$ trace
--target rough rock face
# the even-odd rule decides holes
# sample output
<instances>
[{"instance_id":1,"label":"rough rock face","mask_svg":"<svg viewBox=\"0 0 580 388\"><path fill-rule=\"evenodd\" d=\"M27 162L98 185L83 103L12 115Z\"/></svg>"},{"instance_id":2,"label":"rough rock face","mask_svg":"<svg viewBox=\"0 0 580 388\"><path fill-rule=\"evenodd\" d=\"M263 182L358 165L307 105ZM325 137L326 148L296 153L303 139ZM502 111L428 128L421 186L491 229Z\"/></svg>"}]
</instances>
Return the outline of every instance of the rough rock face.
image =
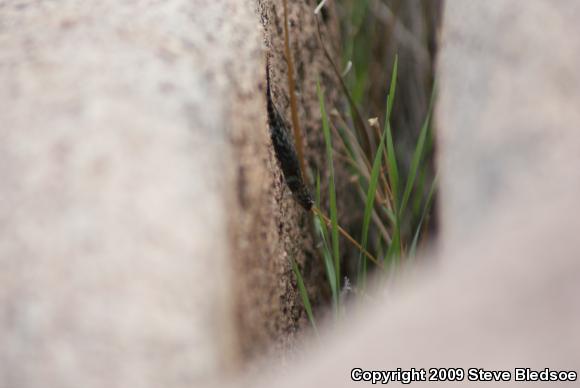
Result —
<instances>
[{"instance_id":1,"label":"rough rock face","mask_svg":"<svg viewBox=\"0 0 580 388\"><path fill-rule=\"evenodd\" d=\"M234 136L235 156L238 164L237 185L239 203L229 208L238 213L232 219L232 233L234 237L237 307L241 346L244 356L254 357L273 347L284 352L294 347L296 331L308 326L290 264L291 258L299 264L315 308L326 298L326 281L321 260L313 248L311 215L296 203L286 186L271 148L264 112L258 119L248 117L247 122L254 124L241 130ZM316 93L316 81L319 76L331 104L337 105L336 81L329 69L318 39L314 10L317 1L289 2L288 10L290 45L294 63L300 120L304 137L307 163L311 171L325 172L324 153L318 99ZM287 66L284 51L284 19L282 0L268 1L257 1L257 11L262 19L264 52L256 59L260 74L262 109L265 109L265 60L268 55L271 71L273 102L287 122L291 122L290 104L288 95ZM330 13L321 28L325 37L336 36L336 29L332 22L333 18Z\"/></svg>"},{"instance_id":2,"label":"rough rock face","mask_svg":"<svg viewBox=\"0 0 580 388\"><path fill-rule=\"evenodd\" d=\"M289 118L282 40L282 1L194 0L135 1L131 2L66 0L57 2L0 2L0 198L0 386L13 387L124 387L193 386L235 370L243 362L269 349L288 350L293 346L297 329L306 323L288 259L295 258L304 272L315 304L324 298L321 263L315 257L309 231L310 219L290 196L273 155L266 122L265 57L270 54L275 104ZM313 23L315 2L290 2L291 37L301 114L311 166L319 160L318 105L315 93L316 77L320 72L331 101L336 98L329 73L323 69ZM328 37L333 35L332 13L323 29Z\"/></svg>"}]
</instances>

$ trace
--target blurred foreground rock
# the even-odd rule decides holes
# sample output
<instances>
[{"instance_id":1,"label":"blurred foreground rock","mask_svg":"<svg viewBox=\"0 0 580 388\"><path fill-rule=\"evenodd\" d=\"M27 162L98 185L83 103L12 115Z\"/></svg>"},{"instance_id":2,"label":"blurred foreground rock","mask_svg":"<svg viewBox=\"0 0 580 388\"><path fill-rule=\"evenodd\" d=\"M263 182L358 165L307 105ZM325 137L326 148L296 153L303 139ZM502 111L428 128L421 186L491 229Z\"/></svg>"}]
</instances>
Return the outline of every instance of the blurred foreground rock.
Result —
<instances>
[{"instance_id":1,"label":"blurred foreground rock","mask_svg":"<svg viewBox=\"0 0 580 388\"><path fill-rule=\"evenodd\" d=\"M169 0L155 3L106 1L86 2L68 0L59 2L0 2L0 177L0 345L0 387L122 387L189 386L218 374L235 359L234 317L232 310L227 210L234 182L228 135L236 108L232 101L244 92L258 97L257 85L260 39L252 7L225 2ZM212 26L215 39L231 27L224 19L243 20L237 27L244 37L236 41L216 39L210 52L200 26ZM245 113L258 119L262 101L257 98ZM238 63L235 78L228 75L227 61Z\"/></svg>"}]
</instances>

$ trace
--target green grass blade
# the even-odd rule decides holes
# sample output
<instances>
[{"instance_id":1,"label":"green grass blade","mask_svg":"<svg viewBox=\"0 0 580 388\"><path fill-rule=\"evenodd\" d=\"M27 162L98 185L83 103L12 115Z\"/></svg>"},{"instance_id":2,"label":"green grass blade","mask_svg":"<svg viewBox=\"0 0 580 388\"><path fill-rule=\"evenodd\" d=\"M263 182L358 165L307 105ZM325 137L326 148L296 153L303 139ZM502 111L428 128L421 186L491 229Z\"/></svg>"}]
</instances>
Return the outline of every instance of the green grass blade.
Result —
<instances>
[{"instance_id":1,"label":"green grass blade","mask_svg":"<svg viewBox=\"0 0 580 388\"><path fill-rule=\"evenodd\" d=\"M433 87L433 91L431 95L430 102L426 118L421 129L419 137L414 152L404 192L401 203L400 211L401 216L405 210L412 190L413 189L417 174L421 161L424 155L425 143L429 131L435 92L435 87Z\"/></svg>"},{"instance_id":2,"label":"green grass blade","mask_svg":"<svg viewBox=\"0 0 580 388\"><path fill-rule=\"evenodd\" d=\"M374 208L374 204L383 153L385 133L383 133L372 167L370 180L366 197L365 207L363 221L361 244L362 248L366 250L368 241L368 234L372 213ZM359 261L362 265L359 269L359 286L364 289L366 281L367 259L361 250L359 257Z\"/></svg>"},{"instance_id":3,"label":"green grass blade","mask_svg":"<svg viewBox=\"0 0 580 388\"><path fill-rule=\"evenodd\" d=\"M400 245L401 247L401 241L400 226L397 219L397 223L395 225L391 244L388 249L386 258L391 262L396 262L401 255ZM385 265L385 271L389 267Z\"/></svg>"},{"instance_id":4,"label":"green grass blade","mask_svg":"<svg viewBox=\"0 0 580 388\"><path fill-rule=\"evenodd\" d=\"M419 170L416 181L414 191L416 194L411 196L409 200L409 206L408 204L410 215L412 220L419 220L422 213L424 202L424 195L423 195L425 188L427 177L429 173L427 165L422 165Z\"/></svg>"},{"instance_id":5,"label":"green grass blade","mask_svg":"<svg viewBox=\"0 0 580 388\"><path fill-rule=\"evenodd\" d=\"M318 332L315 320L313 314L309 297L304 283L303 278L297 265L295 261L291 259L292 268L297 280L298 287L301 298L308 317L311 324L315 332L318 334Z\"/></svg>"},{"instance_id":6,"label":"green grass blade","mask_svg":"<svg viewBox=\"0 0 580 388\"><path fill-rule=\"evenodd\" d=\"M391 78L391 83L389 88L389 92L387 102L386 123L390 122L390 119L392 112L396 91L397 82L398 76L398 55L395 56Z\"/></svg>"},{"instance_id":7,"label":"green grass blade","mask_svg":"<svg viewBox=\"0 0 580 388\"><path fill-rule=\"evenodd\" d=\"M387 140L387 146L385 150L385 161L393 195L393 199L395 210L398 208L398 196L399 176L398 169L394 147L394 143L390 123L390 119L395 98L398 73L398 56L395 57L391 78L391 82L387 99L387 107L386 111L384 132L386 132Z\"/></svg>"},{"instance_id":8,"label":"green grass blade","mask_svg":"<svg viewBox=\"0 0 580 388\"><path fill-rule=\"evenodd\" d=\"M410 256L413 257L416 255L416 251L421 230L422 230L423 224L425 220L427 215L431 209L435 190L436 190L437 182L438 178L435 177L431 185L422 214L419 222L416 229L409 253Z\"/></svg>"},{"instance_id":9,"label":"green grass blade","mask_svg":"<svg viewBox=\"0 0 580 388\"><path fill-rule=\"evenodd\" d=\"M336 273L334 269L334 265L331 253L327 241L323 236L323 245L322 252L325 268L327 275L332 295L333 309L336 317L338 317L339 308L340 290L340 286L336 280ZM318 220L318 225L324 227L322 220Z\"/></svg>"},{"instance_id":10,"label":"green grass blade","mask_svg":"<svg viewBox=\"0 0 580 388\"><path fill-rule=\"evenodd\" d=\"M387 137L386 141L387 145L387 151L388 167L387 169L391 186L393 196L393 200L395 209L399 210L399 174L394 145L391 127L390 124L387 124Z\"/></svg>"},{"instance_id":11,"label":"green grass blade","mask_svg":"<svg viewBox=\"0 0 580 388\"><path fill-rule=\"evenodd\" d=\"M323 245L322 252L326 271L330 286L335 310L337 313L339 298L339 284L337 284L336 279L337 279L331 252L330 251L327 241L322 233ZM318 226L325 228L322 220L318 219Z\"/></svg>"},{"instance_id":12,"label":"green grass blade","mask_svg":"<svg viewBox=\"0 0 580 388\"><path fill-rule=\"evenodd\" d=\"M322 241L322 245L321 250L326 272L331 290L332 297L335 313L338 314L339 290L340 286L336 281L337 279L331 252L328 244L326 224L322 218L317 214L314 220L315 224L315 228L319 237ZM320 208L320 174L317 174L316 187L316 195L315 202L317 207Z\"/></svg>"},{"instance_id":13,"label":"green grass blade","mask_svg":"<svg viewBox=\"0 0 580 388\"><path fill-rule=\"evenodd\" d=\"M330 130L325 105L323 92L320 87L320 82L317 80L317 91L318 95L322 120L322 124L326 148L326 153L328 165L329 175L330 219L331 217L331 239L334 262L334 266L337 282L340 286L340 275L341 277L340 266L339 237L338 222L335 183L333 161L333 150L331 141Z\"/></svg>"},{"instance_id":14,"label":"green grass blade","mask_svg":"<svg viewBox=\"0 0 580 388\"><path fill-rule=\"evenodd\" d=\"M392 132L390 121L396 92L396 88L398 73L398 56L396 56L394 62L389 91L389 95L387 99L387 108L385 122L386 144L386 156L387 170L391 187L391 191L393 196L393 201L395 221L393 226L393 240L388 250L387 257L390 258L401 255L401 242L399 196L399 173Z\"/></svg>"}]
</instances>

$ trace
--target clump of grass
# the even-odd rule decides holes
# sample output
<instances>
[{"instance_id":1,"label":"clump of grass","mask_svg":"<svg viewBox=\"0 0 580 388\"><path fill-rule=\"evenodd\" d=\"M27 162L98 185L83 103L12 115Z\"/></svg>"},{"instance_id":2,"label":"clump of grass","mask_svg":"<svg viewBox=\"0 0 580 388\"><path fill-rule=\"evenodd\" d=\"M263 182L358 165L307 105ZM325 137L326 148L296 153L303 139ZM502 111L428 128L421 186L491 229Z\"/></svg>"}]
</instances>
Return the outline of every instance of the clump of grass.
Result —
<instances>
[{"instance_id":1,"label":"clump of grass","mask_svg":"<svg viewBox=\"0 0 580 388\"><path fill-rule=\"evenodd\" d=\"M405 178L400 175L390 119L396 94L397 75L398 65L395 57L382 133L378 136L376 150L367 158L374 161L371 166L360 159L353 158L355 148L361 148L359 144L351 144L357 142L356 131L349 127L343 127L341 131L334 131L340 135L350 131L351 149L345 151L345 158L348 162L346 166L351 166L351 173L358 178L354 181L361 196L361 206L364 210L363 220L360 230L360 244L362 248L359 253L355 287L360 291L364 291L369 270L368 257L362 253L368 248L373 256L377 257L382 265L375 265L386 271L393 269L399 264L401 258L415 252L420 239L422 228L431 208L433 194L435 187L432 182L428 198L424 201L422 191L416 188L425 184L425 174L420 174L425 168L426 140L431 129L429 112L424 122L412 159L411 168ZM320 100L323 128L328 154L335 155L342 151L333 147L328 127L323 97L321 95ZM416 201L423 204L417 210L421 216L416 216L408 205L410 201ZM412 234L402 227L402 222L410 218L412 223ZM338 234L339 226L332 223L331 234L333 240ZM334 177L330 177L329 188L331 193L335 191ZM335 273L335 277L339 279L343 277L343 273ZM344 140L343 146L348 147L348 143ZM329 157L329 164L333 162Z\"/></svg>"},{"instance_id":2,"label":"clump of grass","mask_svg":"<svg viewBox=\"0 0 580 388\"><path fill-rule=\"evenodd\" d=\"M349 104L349 112L343 113L333 110L332 115L328 115L323 91L318 82L317 87L321 116L321 127L325 140L327 175L321 179L328 179L328 213L322 209L320 186L321 176L316 177L316 202L313 208L315 229L331 292L334 315L338 317L341 311L341 279L355 278L354 287L357 294L364 295L369 273L377 269L386 274L398 269L404 260L415 256L432 210L434 194L436 190L436 178L431 178L429 154L432 146L431 114L435 92L433 85L428 111L419 132L408 168L400 169L400 155L394 140L392 117L396 99L398 72L398 56L394 58L386 99L384 119L381 126L380 120L371 117L365 122L358 106L363 99L364 85L368 80L368 63L361 65L360 52L356 60L359 73L353 76L354 81L347 83L326 49L319 30L319 36L326 57L341 83L344 95ZM352 205L359 208L363 214L362 223L358 228L360 239L355 239L338 224L338 204L334 167L337 161L343 162L353 178L353 190L359 194L360 203ZM345 239L357 249L356 274L346 273L340 254L341 239ZM316 327L308 295L298 268L293 261L293 269L298 281L299 291L310 321ZM365 12L369 1L361 0L353 16L353 28L361 28L362 19L361 12ZM347 43L347 51L354 53L354 40Z\"/></svg>"},{"instance_id":3,"label":"clump of grass","mask_svg":"<svg viewBox=\"0 0 580 388\"><path fill-rule=\"evenodd\" d=\"M387 272L398 267L402 258L415 255L423 227L432 207L432 200L436 185L433 180L427 198L423 200L421 190L416 189L424 185L425 174L419 174L425 167L425 143L431 129L430 120L431 108L424 122L412 159L410 173L406 176L404 188L401 193L400 177L390 121L390 117L395 99L398 66L395 58L387 102L387 106L383 129L372 159L373 163L369 170L368 164L357 160L352 156L355 152L346 152L353 173L358 176L356 181L361 195L361 204L364 209L360 243L353 242L359 251L355 288L360 293L364 293L370 268L368 262L371 257L375 266ZM329 119L327 114L323 91L318 83L317 87L326 149L328 178L330 219L321 211L320 174L316 182L315 226L321 249L332 297L333 308L335 317L340 316L341 304L340 296L341 280L346 276L341 270L339 245L341 237L352 238L338 225L338 214L334 168L335 154L339 152L333 145ZM413 218L413 210L408 207L409 201L416 201L423 204L418 208L420 215L413 224L412 234L406 233L401 227L401 219ZM309 318L315 327L306 288L298 287ZM373 254L367 250L370 236L374 241ZM297 278L301 279L300 273L294 262L293 268ZM380 230L386 230L387 234L376 232ZM344 130L354 132L351 127ZM374 229L370 223L374 219ZM377 201L377 196L383 200Z\"/></svg>"}]
</instances>

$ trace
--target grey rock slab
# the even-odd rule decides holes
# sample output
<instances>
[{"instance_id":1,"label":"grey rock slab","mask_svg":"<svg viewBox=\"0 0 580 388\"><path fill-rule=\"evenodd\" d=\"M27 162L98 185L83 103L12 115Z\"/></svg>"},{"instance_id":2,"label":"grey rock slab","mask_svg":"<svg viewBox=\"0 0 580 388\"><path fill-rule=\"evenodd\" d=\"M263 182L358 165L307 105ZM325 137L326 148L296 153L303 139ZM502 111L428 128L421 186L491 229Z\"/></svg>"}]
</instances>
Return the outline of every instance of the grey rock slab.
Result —
<instances>
[{"instance_id":1,"label":"grey rock slab","mask_svg":"<svg viewBox=\"0 0 580 388\"><path fill-rule=\"evenodd\" d=\"M580 63L580 42L576 20L580 17L580 4L575 1L550 2L546 1L468 1L460 2L452 1L447 5L439 66L440 91L438 109L439 165L441 173L442 240L449 248L467 238L483 238L479 230L482 226L493 222L514 204L527 203L530 210L527 215L511 212L523 222L535 222L534 208L546 202L558 202L562 196L580 194L580 108L580 76L577 70Z\"/></svg>"},{"instance_id":2,"label":"grey rock slab","mask_svg":"<svg viewBox=\"0 0 580 388\"><path fill-rule=\"evenodd\" d=\"M187 0L117 2L113 0L93 2L63 1L0 2L0 387L126 387L193 386L223 373L235 358L234 318L230 293L228 207L233 167L228 133L233 114L229 104L231 93L254 90L261 61L255 53L260 47L259 27L251 2ZM261 100L255 100L254 107L261 108Z\"/></svg>"}]
</instances>

